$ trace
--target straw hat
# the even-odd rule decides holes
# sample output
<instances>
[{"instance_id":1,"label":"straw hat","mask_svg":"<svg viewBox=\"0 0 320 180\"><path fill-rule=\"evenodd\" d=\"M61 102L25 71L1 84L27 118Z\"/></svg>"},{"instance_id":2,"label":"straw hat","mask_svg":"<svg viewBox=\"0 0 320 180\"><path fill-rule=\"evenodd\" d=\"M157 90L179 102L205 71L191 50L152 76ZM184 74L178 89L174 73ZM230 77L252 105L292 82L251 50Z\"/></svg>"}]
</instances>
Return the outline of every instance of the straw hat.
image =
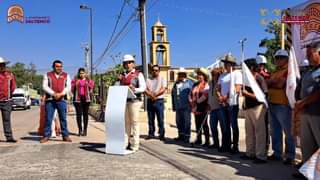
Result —
<instances>
[{"instance_id":1,"label":"straw hat","mask_svg":"<svg viewBox=\"0 0 320 180\"><path fill-rule=\"evenodd\" d=\"M229 63L236 64L236 58L230 53L228 53L228 54L224 56L221 60L221 61L225 63Z\"/></svg>"},{"instance_id":2,"label":"straw hat","mask_svg":"<svg viewBox=\"0 0 320 180\"><path fill-rule=\"evenodd\" d=\"M208 78L209 78L209 71L205 68L201 68L203 67L199 68L196 70L197 75L198 73L202 74Z\"/></svg>"}]
</instances>

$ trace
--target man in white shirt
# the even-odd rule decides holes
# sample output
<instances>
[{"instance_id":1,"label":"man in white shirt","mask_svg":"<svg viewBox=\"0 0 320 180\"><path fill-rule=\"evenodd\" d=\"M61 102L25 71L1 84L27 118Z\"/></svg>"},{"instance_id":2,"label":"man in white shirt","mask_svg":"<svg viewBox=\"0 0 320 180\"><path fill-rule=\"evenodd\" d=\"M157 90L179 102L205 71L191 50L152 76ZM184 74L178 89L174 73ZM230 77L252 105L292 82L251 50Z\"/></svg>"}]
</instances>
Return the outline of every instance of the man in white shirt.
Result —
<instances>
[{"instance_id":1,"label":"man in white shirt","mask_svg":"<svg viewBox=\"0 0 320 180\"><path fill-rule=\"evenodd\" d=\"M157 65L153 65L152 68L152 78L147 79L147 88L145 92L145 93L148 97L147 102L148 120L149 130L147 139L150 139L156 137L154 136L155 130L155 116L157 116L158 127L159 129L159 138L162 142L163 141L165 140L165 136L164 117L164 95L167 85L165 79L160 76L160 67Z\"/></svg>"},{"instance_id":2,"label":"man in white shirt","mask_svg":"<svg viewBox=\"0 0 320 180\"><path fill-rule=\"evenodd\" d=\"M59 60L55 60L52 65L53 71L49 72L44 75L43 82L43 89L46 93L45 112L46 112L44 137L40 139L40 143L46 143L51 136L52 130L51 132L51 127L54 116L55 109L58 112L61 126L61 133L64 141L71 142L67 126L67 104L66 99L67 101L67 95L71 89L71 81L70 76L66 73L62 71L62 67L63 63Z\"/></svg>"},{"instance_id":3,"label":"man in white shirt","mask_svg":"<svg viewBox=\"0 0 320 180\"><path fill-rule=\"evenodd\" d=\"M217 93L219 101L222 106L225 113L225 122L224 126L227 130L223 136L225 136L224 140L222 143L222 148L219 150L222 152L230 151L232 153L238 153L239 151L238 145L239 141L239 130L237 116L238 118L239 107L238 103L239 99L239 95L241 88L242 84L242 73L238 70L234 70L236 63L236 59L231 54L227 54L221 61L225 63L224 64L226 72L222 74L219 78L218 82ZM230 123L232 128L232 149L231 146L231 134Z\"/></svg>"},{"instance_id":4,"label":"man in white shirt","mask_svg":"<svg viewBox=\"0 0 320 180\"><path fill-rule=\"evenodd\" d=\"M128 86L134 94L135 96L127 99L126 110L125 115L126 123L126 134L128 143L127 150L137 151L139 148L139 135L140 137L139 128L139 109L141 108L142 104L142 95L146 89L146 85L144 77L142 73L135 69L135 59L132 55L128 54L126 54L123 58L123 67L124 67L126 71L122 76L121 74L119 78L120 80L120 85Z\"/></svg>"}]
</instances>

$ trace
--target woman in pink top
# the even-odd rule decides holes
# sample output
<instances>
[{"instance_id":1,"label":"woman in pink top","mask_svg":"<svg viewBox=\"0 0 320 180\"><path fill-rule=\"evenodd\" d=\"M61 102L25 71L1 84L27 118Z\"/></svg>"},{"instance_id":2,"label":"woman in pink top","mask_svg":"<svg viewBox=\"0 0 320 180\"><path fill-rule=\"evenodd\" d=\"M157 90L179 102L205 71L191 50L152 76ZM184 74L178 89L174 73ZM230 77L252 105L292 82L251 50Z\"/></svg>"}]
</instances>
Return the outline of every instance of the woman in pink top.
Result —
<instances>
[{"instance_id":1,"label":"woman in pink top","mask_svg":"<svg viewBox=\"0 0 320 180\"><path fill-rule=\"evenodd\" d=\"M91 102L92 98L92 94L94 85L94 81L88 78L84 68L78 68L78 73L75 79L72 80L71 85L72 90L73 94L73 101L76 111L76 115L77 123L79 131L78 132L78 136L83 135L81 136L86 136L87 134L88 118L88 114L89 106ZM83 119L83 129L82 126L82 117Z\"/></svg>"}]
</instances>

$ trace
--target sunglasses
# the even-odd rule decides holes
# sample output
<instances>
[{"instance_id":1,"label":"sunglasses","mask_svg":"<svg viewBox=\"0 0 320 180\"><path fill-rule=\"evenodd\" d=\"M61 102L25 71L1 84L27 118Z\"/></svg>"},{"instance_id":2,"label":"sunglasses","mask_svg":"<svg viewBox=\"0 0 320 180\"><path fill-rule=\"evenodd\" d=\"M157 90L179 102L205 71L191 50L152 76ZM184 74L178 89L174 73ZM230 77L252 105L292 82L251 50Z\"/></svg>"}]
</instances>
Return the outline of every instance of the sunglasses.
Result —
<instances>
[{"instance_id":1,"label":"sunglasses","mask_svg":"<svg viewBox=\"0 0 320 180\"><path fill-rule=\"evenodd\" d=\"M123 62L123 64L130 64L134 62L132 61L125 61L127 62Z\"/></svg>"}]
</instances>

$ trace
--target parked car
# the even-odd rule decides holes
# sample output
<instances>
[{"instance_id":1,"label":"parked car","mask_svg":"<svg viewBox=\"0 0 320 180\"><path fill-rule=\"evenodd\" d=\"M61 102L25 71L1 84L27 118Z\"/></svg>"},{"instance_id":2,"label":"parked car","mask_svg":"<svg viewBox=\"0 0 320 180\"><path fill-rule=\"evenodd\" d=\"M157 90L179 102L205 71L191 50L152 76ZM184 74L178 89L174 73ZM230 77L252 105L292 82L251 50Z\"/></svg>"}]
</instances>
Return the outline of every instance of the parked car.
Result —
<instances>
[{"instance_id":1,"label":"parked car","mask_svg":"<svg viewBox=\"0 0 320 180\"><path fill-rule=\"evenodd\" d=\"M31 105L34 106L39 106L40 104L40 100L38 99L31 98Z\"/></svg>"},{"instance_id":2,"label":"parked car","mask_svg":"<svg viewBox=\"0 0 320 180\"><path fill-rule=\"evenodd\" d=\"M31 99L28 92L25 89L21 88L17 88L13 93L12 97L13 103L12 105L13 109L17 108L30 109L31 107Z\"/></svg>"}]
</instances>

